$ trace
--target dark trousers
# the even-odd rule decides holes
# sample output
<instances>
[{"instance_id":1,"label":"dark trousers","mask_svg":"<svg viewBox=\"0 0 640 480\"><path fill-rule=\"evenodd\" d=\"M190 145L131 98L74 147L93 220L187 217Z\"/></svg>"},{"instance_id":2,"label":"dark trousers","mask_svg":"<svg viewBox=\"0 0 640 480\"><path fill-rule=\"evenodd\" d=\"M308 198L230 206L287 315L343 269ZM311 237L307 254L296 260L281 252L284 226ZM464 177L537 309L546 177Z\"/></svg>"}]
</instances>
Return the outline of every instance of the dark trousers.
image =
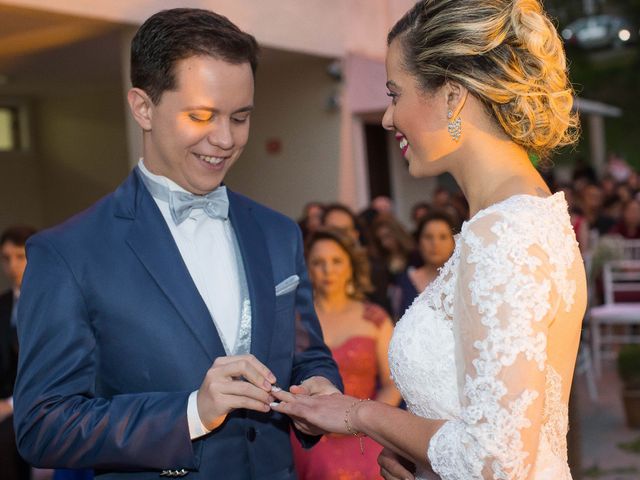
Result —
<instances>
[{"instance_id":1,"label":"dark trousers","mask_svg":"<svg viewBox=\"0 0 640 480\"><path fill-rule=\"evenodd\" d=\"M17 450L14 430L13 425L13 415L0 422L0 475L3 480L30 480L31 476L31 468L20 456Z\"/></svg>"}]
</instances>

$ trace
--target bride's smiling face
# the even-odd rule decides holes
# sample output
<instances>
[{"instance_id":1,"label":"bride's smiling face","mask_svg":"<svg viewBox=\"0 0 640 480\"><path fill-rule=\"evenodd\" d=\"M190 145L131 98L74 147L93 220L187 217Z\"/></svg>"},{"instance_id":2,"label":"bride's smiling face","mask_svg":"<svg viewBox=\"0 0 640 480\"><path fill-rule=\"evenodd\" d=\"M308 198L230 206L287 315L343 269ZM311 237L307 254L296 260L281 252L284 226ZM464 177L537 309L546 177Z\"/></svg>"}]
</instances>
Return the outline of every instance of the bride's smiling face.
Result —
<instances>
[{"instance_id":1,"label":"bride's smiling face","mask_svg":"<svg viewBox=\"0 0 640 480\"><path fill-rule=\"evenodd\" d=\"M400 148L409 165L409 171L412 176L416 177L437 175L447 170L444 159L457 147L448 133L447 102L446 86L432 92L427 92L419 86L416 77L407 72L403 64L403 54L401 42L397 37L389 46L386 61L388 95L391 97L391 102L385 112L382 123L384 128L394 132Z\"/></svg>"}]
</instances>

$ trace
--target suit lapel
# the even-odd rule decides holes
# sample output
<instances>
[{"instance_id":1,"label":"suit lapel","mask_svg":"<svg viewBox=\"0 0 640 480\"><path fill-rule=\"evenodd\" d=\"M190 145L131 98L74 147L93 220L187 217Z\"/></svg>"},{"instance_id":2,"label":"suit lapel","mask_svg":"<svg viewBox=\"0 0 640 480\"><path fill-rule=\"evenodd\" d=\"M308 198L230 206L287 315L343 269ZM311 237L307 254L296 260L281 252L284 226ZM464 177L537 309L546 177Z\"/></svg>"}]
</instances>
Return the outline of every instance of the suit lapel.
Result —
<instances>
[{"instance_id":1,"label":"suit lapel","mask_svg":"<svg viewBox=\"0 0 640 480\"><path fill-rule=\"evenodd\" d=\"M128 211L134 211L133 223L126 240L141 262L160 288L169 299L175 308L209 356L212 361L217 357L225 355L224 348L215 328L209 312L196 287L182 258L169 229L159 209L135 172L130 179L134 184L131 192L136 194L130 199L136 206ZM151 299L139 299L143 301L154 301Z\"/></svg>"},{"instance_id":2,"label":"suit lapel","mask_svg":"<svg viewBox=\"0 0 640 480\"><path fill-rule=\"evenodd\" d=\"M238 195L228 190L230 203L230 217L238 242L246 275L251 303L252 320L251 341L251 353L263 363L267 364L275 318L275 295L273 275L270 257L263 231L254 217L251 208Z\"/></svg>"}]
</instances>

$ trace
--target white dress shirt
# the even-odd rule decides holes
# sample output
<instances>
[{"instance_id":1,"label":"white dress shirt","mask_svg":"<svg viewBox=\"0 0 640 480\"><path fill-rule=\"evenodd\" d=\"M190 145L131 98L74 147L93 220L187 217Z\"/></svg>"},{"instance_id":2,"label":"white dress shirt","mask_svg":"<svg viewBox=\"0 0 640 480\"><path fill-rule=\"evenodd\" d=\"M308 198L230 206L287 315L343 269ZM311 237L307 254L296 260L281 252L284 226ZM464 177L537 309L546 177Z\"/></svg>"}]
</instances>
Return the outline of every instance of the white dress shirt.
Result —
<instances>
[{"instance_id":1,"label":"white dress shirt","mask_svg":"<svg viewBox=\"0 0 640 480\"><path fill-rule=\"evenodd\" d=\"M193 209L188 218L177 226L174 222L169 209L168 202L154 198L168 226L190 275L212 318L213 323L219 334L227 354L234 352L239 330L241 314L241 298L240 281L234 244L234 231L229 219L224 220L211 218L201 209ZM187 409L190 435L194 439L209 432L201 422L197 409L196 390L190 395ZM143 174L157 183L167 186L171 191L186 191L170 179L148 172L142 158L137 165Z\"/></svg>"}]
</instances>

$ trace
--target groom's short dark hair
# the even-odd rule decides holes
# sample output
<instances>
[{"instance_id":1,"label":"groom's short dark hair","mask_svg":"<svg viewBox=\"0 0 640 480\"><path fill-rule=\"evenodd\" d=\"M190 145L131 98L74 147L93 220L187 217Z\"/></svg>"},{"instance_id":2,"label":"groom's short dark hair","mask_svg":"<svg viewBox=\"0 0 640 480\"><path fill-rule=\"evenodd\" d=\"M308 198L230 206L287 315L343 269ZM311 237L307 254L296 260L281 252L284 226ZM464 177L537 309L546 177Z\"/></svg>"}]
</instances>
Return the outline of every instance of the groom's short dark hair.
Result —
<instances>
[{"instance_id":1,"label":"groom's short dark hair","mask_svg":"<svg viewBox=\"0 0 640 480\"><path fill-rule=\"evenodd\" d=\"M132 86L144 90L156 105L165 91L176 88L175 65L179 60L199 55L211 56L233 64L250 63L254 75L257 68L259 48L254 37L242 31L226 17L204 9L176 8L158 12L145 21L134 36L131 46L131 78Z\"/></svg>"}]
</instances>

